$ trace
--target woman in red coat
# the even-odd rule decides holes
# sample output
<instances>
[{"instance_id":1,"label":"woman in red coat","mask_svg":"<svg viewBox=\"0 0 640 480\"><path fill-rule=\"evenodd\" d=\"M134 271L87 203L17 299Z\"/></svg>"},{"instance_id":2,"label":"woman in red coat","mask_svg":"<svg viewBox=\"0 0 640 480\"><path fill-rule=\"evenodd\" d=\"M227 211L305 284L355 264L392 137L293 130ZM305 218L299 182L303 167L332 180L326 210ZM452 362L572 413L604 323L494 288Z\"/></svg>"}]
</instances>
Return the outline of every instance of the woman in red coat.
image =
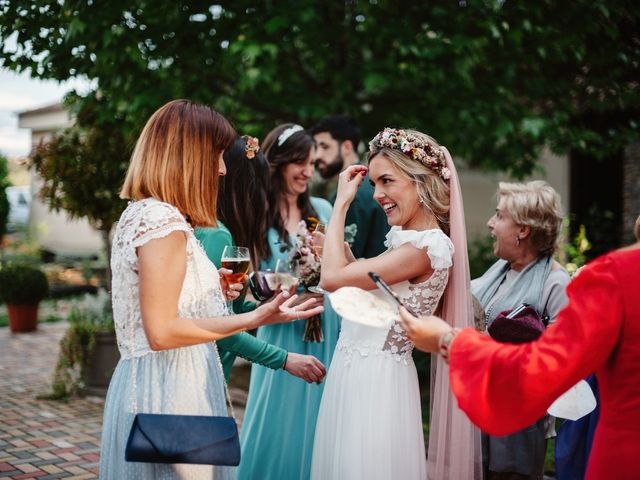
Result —
<instances>
[{"instance_id":1,"label":"woman in red coat","mask_svg":"<svg viewBox=\"0 0 640 480\"><path fill-rule=\"evenodd\" d=\"M542 415L553 401L581 379L595 371L600 389L601 411L587 470L587 479L615 478L622 479L640 478L640 308L640 243L605 255L588 264L571 283L567 290L570 303L538 340L527 344L516 345L499 343L471 329L456 331L436 316L415 318L401 308L403 325L417 348L431 352L439 352L450 360L450 383L462 410L483 430L493 435L507 435L530 424Z\"/></svg>"}]
</instances>

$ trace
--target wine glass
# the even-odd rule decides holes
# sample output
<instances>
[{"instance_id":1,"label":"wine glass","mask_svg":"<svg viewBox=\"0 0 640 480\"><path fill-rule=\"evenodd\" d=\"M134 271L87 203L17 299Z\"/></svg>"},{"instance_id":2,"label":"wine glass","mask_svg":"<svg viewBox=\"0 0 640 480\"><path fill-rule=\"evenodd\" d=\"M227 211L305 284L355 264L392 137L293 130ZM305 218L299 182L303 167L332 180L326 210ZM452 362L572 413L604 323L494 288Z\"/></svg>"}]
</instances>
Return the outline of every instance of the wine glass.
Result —
<instances>
[{"instance_id":1,"label":"wine glass","mask_svg":"<svg viewBox=\"0 0 640 480\"><path fill-rule=\"evenodd\" d=\"M318 233L322 235L313 235L313 246L314 252L318 259L322 260L323 251L324 235L326 231L326 225L322 223L317 223L313 233ZM326 294L330 292L328 292L317 285L306 288L307 290L313 293L320 294Z\"/></svg>"},{"instance_id":2,"label":"wine glass","mask_svg":"<svg viewBox=\"0 0 640 480\"><path fill-rule=\"evenodd\" d=\"M222 253L221 262L221 267L231 271L231 273L223 274L228 285L245 282L251 263L249 250L247 247L225 246ZM228 302L229 311L232 311L232 302Z\"/></svg>"},{"instance_id":3,"label":"wine glass","mask_svg":"<svg viewBox=\"0 0 640 480\"><path fill-rule=\"evenodd\" d=\"M299 279L297 277L294 272L293 266L289 260L282 259L278 259L276 263L274 274L275 278L275 282L278 288L282 291L289 290L292 286L297 285Z\"/></svg>"},{"instance_id":4,"label":"wine glass","mask_svg":"<svg viewBox=\"0 0 640 480\"><path fill-rule=\"evenodd\" d=\"M318 233L322 235L313 235L313 244L314 252L318 258L318 259L322 260L323 249L324 237L326 230L326 225L322 223L317 223L313 233Z\"/></svg>"}]
</instances>

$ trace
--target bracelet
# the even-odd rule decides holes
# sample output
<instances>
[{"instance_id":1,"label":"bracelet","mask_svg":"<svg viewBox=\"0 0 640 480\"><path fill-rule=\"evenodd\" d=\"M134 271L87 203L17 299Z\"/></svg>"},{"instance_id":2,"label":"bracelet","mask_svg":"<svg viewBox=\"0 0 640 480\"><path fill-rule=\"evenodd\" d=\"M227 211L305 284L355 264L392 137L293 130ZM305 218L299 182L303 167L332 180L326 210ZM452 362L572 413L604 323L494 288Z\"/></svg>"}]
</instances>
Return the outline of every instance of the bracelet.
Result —
<instances>
[{"instance_id":1,"label":"bracelet","mask_svg":"<svg viewBox=\"0 0 640 480\"><path fill-rule=\"evenodd\" d=\"M289 352L287 352L287 354L285 358L285 361L282 367L283 370L286 370L287 360L288 362L288 356Z\"/></svg>"},{"instance_id":2,"label":"bracelet","mask_svg":"<svg viewBox=\"0 0 640 480\"><path fill-rule=\"evenodd\" d=\"M460 331L460 328L453 328L443 334L442 334L438 342L438 351L444 360L448 363L449 359L450 347L451 343Z\"/></svg>"}]
</instances>

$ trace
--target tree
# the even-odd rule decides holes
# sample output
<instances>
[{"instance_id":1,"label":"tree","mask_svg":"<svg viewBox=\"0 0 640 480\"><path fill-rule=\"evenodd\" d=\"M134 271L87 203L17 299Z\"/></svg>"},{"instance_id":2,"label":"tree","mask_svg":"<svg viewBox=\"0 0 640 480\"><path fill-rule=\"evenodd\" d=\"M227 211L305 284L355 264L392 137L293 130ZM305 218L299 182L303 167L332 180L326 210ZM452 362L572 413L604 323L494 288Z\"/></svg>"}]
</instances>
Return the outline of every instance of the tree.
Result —
<instances>
[{"instance_id":1,"label":"tree","mask_svg":"<svg viewBox=\"0 0 640 480\"><path fill-rule=\"evenodd\" d=\"M119 117L105 118L101 116L102 108L100 100L94 97L91 103L86 99L81 110L77 114L75 125L57 135L51 140L42 144L35 150L30 159L31 164L44 182L39 194L52 210L65 210L71 217L88 219L91 225L101 232L107 260L106 290L110 291L110 232L125 206L125 201L119 198L119 192L129 160L130 151L126 147L127 139L122 136Z\"/></svg>"},{"instance_id":2,"label":"tree","mask_svg":"<svg viewBox=\"0 0 640 480\"><path fill-rule=\"evenodd\" d=\"M110 112L123 118L122 128L139 127L153 110L169 99L185 97L210 104L233 118L243 132L262 135L277 122L294 120L307 124L326 114L345 111L356 118L369 138L384 125L414 126L431 133L458 155L475 164L521 174L531 171L541 145L548 145L559 154L578 149L605 157L619 150L638 137L640 40L639 33L640 4L633 1L577 0L570 2L507 2L496 0L429 3L379 0L331 2L300 0L295 2L242 0L216 5L200 1L142 0L102 2L61 2L50 0L0 0L0 37L5 45L1 58L4 66L16 70L30 70L33 76L61 80L80 75L96 81ZM13 50L5 40L14 34L18 45Z\"/></svg>"}]
</instances>

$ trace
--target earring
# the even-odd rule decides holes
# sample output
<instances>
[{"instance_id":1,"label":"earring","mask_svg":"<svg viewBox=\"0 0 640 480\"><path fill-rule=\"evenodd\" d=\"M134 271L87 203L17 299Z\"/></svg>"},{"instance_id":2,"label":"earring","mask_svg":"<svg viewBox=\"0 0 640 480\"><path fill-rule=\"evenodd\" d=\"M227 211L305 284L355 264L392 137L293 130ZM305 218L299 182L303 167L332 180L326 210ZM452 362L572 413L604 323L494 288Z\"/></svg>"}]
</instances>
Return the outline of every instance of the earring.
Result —
<instances>
[{"instance_id":1,"label":"earring","mask_svg":"<svg viewBox=\"0 0 640 480\"><path fill-rule=\"evenodd\" d=\"M519 236L517 234L516 239L516 245L519 246L521 242L521 240Z\"/></svg>"}]
</instances>

